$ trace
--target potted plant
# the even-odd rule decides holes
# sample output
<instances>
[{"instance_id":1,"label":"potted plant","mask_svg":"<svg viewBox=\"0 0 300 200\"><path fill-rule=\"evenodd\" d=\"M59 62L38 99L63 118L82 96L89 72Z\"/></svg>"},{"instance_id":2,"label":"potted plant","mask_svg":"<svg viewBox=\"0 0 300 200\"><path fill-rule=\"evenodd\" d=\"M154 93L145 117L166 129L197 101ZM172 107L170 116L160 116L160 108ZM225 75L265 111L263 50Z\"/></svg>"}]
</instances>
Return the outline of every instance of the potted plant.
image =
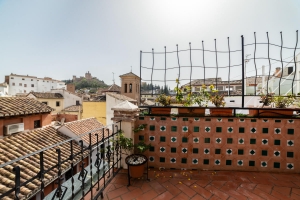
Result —
<instances>
[{"instance_id":1,"label":"potted plant","mask_svg":"<svg viewBox=\"0 0 300 200\"><path fill-rule=\"evenodd\" d=\"M260 102L263 103L262 107L266 106L270 106L273 102L274 101L274 97L273 94L269 93L265 94L261 94L260 98Z\"/></svg>"},{"instance_id":2,"label":"potted plant","mask_svg":"<svg viewBox=\"0 0 300 200\"><path fill-rule=\"evenodd\" d=\"M226 104L224 96L224 94L219 94L219 91L216 89L215 89L214 85L210 85L211 95L210 94L210 99L211 103L213 103L217 108L210 109L210 114L213 116L232 116L232 109L230 108L231 109L226 108L226 109L223 108L219 109L220 107L224 107Z\"/></svg>"},{"instance_id":3,"label":"potted plant","mask_svg":"<svg viewBox=\"0 0 300 200\"><path fill-rule=\"evenodd\" d=\"M114 139L112 140L113 144L114 144L120 147L122 151L122 154L126 155L125 162L128 166L128 172L129 172L128 176L134 178L138 178L143 176L144 170L144 166L148 159L143 153L148 150L151 146L150 144L146 144L144 141L140 141L136 144L133 143L133 139L125 137L123 131L120 131L119 135ZM142 124L137 128L132 131L136 132L143 130L146 126L146 124ZM135 151L137 153L132 153Z\"/></svg>"},{"instance_id":4,"label":"potted plant","mask_svg":"<svg viewBox=\"0 0 300 200\"><path fill-rule=\"evenodd\" d=\"M278 96L274 97L271 93L270 95L262 96L261 97L262 103L263 101L263 106L266 105L272 105L272 104L276 107L271 109L269 108L267 108L259 111L259 115L262 116L292 116L293 114L293 110L288 110L287 108L294 103L295 99L295 96L293 95L289 95L286 97L282 96Z\"/></svg>"},{"instance_id":5,"label":"potted plant","mask_svg":"<svg viewBox=\"0 0 300 200\"><path fill-rule=\"evenodd\" d=\"M200 92L199 93L194 95L194 102L198 104L199 107L208 107L208 103L210 99L210 95L208 91L207 90L206 84L205 86L204 83L200 89Z\"/></svg>"},{"instance_id":6,"label":"potted plant","mask_svg":"<svg viewBox=\"0 0 300 200\"><path fill-rule=\"evenodd\" d=\"M169 106L171 103L171 97L164 94L160 94L155 100L155 101L160 103L160 104L165 107L164 108L160 107L151 107L151 114L168 115L170 115L171 109L171 107L166 107Z\"/></svg>"}]
</instances>

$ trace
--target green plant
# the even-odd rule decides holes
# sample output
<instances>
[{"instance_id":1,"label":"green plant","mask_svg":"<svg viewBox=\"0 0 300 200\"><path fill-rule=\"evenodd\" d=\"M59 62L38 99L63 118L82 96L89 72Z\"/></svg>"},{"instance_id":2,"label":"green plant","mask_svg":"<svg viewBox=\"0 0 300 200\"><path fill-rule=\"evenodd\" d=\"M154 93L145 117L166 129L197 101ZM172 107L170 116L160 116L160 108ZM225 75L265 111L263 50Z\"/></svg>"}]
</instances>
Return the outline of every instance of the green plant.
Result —
<instances>
[{"instance_id":1,"label":"green plant","mask_svg":"<svg viewBox=\"0 0 300 200\"><path fill-rule=\"evenodd\" d=\"M248 115L246 114L241 113L237 113L235 116L240 118L241 117L248 117Z\"/></svg>"},{"instance_id":2,"label":"green plant","mask_svg":"<svg viewBox=\"0 0 300 200\"><path fill-rule=\"evenodd\" d=\"M263 104L263 106L267 106L271 105L272 102L274 102L274 98L273 94L268 93L266 94L261 94L260 99L260 100Z\"/></svg>"},{"instance_id":3,"label":"green plant","mask_svg":"<svg viewBox=\"0 0 300 200\"><path fill-rule=\"evenodd\" d=\"M176 79L176 84L177 84L175 88L174 89L176 93L176 101L179 103L183 103L183 98L184 98L182 89L181 89L179 85L180 85L179 79Z\"/></svg>"},{"instance_id":4,"label":"green plant","mask_svg":"<svg viewBox=\"0 0 300 200\"><path fill-rule=\"evenodd\" d=\"M158 102L164 106L167 106L171 104L171 97L164 94L160 94L156 99L155 101Z\"/></svg>"},{"instance_id":5,"label":"green plant","mask_svg":"<svg viewBox=\"0 0 300 200\"><path fill-rule=\"evenodd\" d=\"M177 84L175 88L174 89L176 93L176 99L177 103L182 104L184 105L182 106L191 106L194 102L194 97L191 92L191 88L188 86L187 86L182 89L182 87L180 87L180 84L179 79L176 79L176 84ZM184 95L185 94L187 95Z\"/></svg>"},{"instance_id":6,"label":"green plant","mask_svg":"<svg viewBox=\"0 0 300 200\"><path fill-rule=\"evenodd\" d=\"M144 130L144 128L148 125L146 124L141 124L136 128L132 130L135 132L135 133L140 131L143 130Z\"/></svg>"},{"instance_id":7,"label":"green plant","mask_svg":"<svg viewBox=\"0 0 300 200\"><path fill-rule=\"evenodd\" d=\"M203 84L200 90L199 94L195 94L194 97L194 102L198 104L200 108L201 107L207 107L208 105L208 103L210 99L210 95L208 91L207 92L207 88L206 85Z\"/></svg>"},{"instance_id":8,"label":"green plant","mask_svg":"<svg viewBox=\"0 0 300 200\"><path fill-rule=\"evenodd\" d=\"M288 95L287 97L279 96L274 97L274 103L276 108L285 108L293 104L295 100L295 96L293 95Z\"/></svg>"},{"instance_id":9,"label":"green plant","mask_svg":"<svg viewBox=\"0 0 300 200\"><path fill-rule=\"evenodd\" d=\"M210 85L210 89L212 93L212 95L210 97L210 101L217 107L222 107L220 106L224 107L226 103L224 98L224 94L219 94L219 91L215 89L214 85Z\"/></svg>"}]
</instances>

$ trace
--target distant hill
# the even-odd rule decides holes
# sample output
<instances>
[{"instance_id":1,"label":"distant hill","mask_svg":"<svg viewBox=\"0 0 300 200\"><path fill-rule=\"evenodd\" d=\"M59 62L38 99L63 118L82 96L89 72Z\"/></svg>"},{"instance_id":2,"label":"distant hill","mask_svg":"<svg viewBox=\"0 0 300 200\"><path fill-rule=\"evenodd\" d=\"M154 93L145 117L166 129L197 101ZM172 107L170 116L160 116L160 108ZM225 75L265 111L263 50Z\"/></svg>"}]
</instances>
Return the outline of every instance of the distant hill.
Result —
<instances>
[{"instance_id":1,"label":"distant hill","mask_svg":"<svg viewBox=\"0 0 300 200\"><path fill-rule=\"evenodd\" d=\"M76 90L86 88L101 88L108 87L108 85L103 82L105 81L98 80L98 79L94 77L91 79L82 78L78 80L79 79L75 80L65 80L63 81L67 84L69 83L73 83L75 84L75 88Z\"/></svg>"}]
</instances>

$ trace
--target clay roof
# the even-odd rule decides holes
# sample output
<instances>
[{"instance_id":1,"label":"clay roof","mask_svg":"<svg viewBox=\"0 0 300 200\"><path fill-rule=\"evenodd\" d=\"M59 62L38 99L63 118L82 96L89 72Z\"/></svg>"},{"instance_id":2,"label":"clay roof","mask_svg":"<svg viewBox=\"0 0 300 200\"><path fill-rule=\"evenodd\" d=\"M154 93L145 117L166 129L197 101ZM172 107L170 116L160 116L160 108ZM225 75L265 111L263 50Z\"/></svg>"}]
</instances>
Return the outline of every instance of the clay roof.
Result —
<instances>
[{"instance_id":1,"label":"clay roof","mask_svg":"<svg viewBox=\"0 0 300 200\"><path fill-rule=\"evenodd\" d=\"M141 78L135 74L131 72L128 73L124 74L119 76L119 77L130 76L135 76L139 78Z\"/></svg>"},{"instance_id":2,"label":"clay roof","mask_svg":"<svg viewBox=\"0 0 300 200\"><path fill-rule=\"evenodd\" d=\"M50 107L32 98L26 97L0 97L0 117L7 116L12 116L28 114L45 113L49 113L54 110Z\"/></svg>"},{"instance_id":3,"label":"clay roof","mask_svg":"<svg viewBox=\"0 0 300 200\"><path fill-rule=\"evenodd\" d=\"M63 99L63 97L60 93L56 93L44 92L46 93L40 92L30 92L27 96L31 94L35 96L37 98L52 99Z\"/></svg>"},{"instance_id":4,"label":"clay roof","mask_svg":"<svg viewBox=\"0 0 300 200\"><path fill-rule=\"evenodd\" d=\"M0 164L3 164L47 147L69 139L65 136L57 132L57 130L53 127L49 126L47 127L33 130L28 132L24 132L0 139ZM4 167L0 168L0 193L7 191L14 187L14 179L15 175L13 171L13 166L20 166L21 175L21 183L32 178L34 176L38 174L40 170L39 158L39 154L25 158ZM61 148L61 157L62 161L70 157L70 141L59 146L44 151L44 170L47 170L57 164L57 156L56 149ZM41 183L38 179L34 179L33 181L20 188L20 199L26 199L30 197L38 191ZM45 183L46 185L56 179L57 175L57 168L54 169L45 174ZM70 162L66 162L61 165L62 173L70 167ZM73 150L74 154L80 152L80 146L73 142ZM14 199L14 193L13 193L5 199ZM75 162L80 160L80 155L74 159Z\"/></svg>"},{"instance_id":5,"label":"clay roof","mask_svg":"<svg viewBox=\"0 0 300 200\"><path fill-rule=\"evenodd\" d=\"M127 100L127 101L136 103L138 101L124 95L119 94L115 93L106 93L106 94L119 100L125 100L123 101Z\"/></svg>"},{"instance_id":6,"label":"clay roof","mask_svg":"<svg viewBox=\"0 0 300 200\"><path fill-rule=\"evenodd\" d=\"M64 133L62 127L64 127L68 129L77 136L92 131L92 140L92 144L96 144L97 143L97 139L95 135L97 133L99 136L99 142L100 142L103 136L103 132L102 131L105 126L101 123L95 118L87 118L89 119L84 119L70 122L66 123L59 128L58 131L61 131L59 132ZM82 136L82 139L85 143L90 144L89 139L89 134ZM107 131L105 129L105 136L107 135ZM94 130L96 130L98 131L93 131ZM99 130L96 129L101 129Z\"/></svg>"},{"instance_id":7,"label":"clay roof","mask_svg":"<svg viewBox=\"0 0 300 200\"><path fill-rule=\"evenodd\" d=\"M78 112L79 110L83 110L80 108L82 107L77 105L73 105L68 107L64 109L63 110L63 111L72 112Z\"/></svg>"},{"instance_id":8,"label":"clay roof","mask_svg":"<svg viewBox=\"0 0 300 200\"><path fill-rule=\"evenodd\" d=\"M6 82L2 83L0 83L0 87L7 87L8 86Z\"/></svg>"}]
</instances>

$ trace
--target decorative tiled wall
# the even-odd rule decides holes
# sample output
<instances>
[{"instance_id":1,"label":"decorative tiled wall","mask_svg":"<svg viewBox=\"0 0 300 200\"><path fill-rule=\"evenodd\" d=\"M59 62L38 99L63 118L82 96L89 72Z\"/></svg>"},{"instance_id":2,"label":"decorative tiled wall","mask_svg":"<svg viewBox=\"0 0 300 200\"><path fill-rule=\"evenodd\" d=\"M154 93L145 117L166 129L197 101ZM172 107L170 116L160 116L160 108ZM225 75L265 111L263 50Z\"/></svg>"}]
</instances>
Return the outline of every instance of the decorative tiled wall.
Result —
<instances>
[{"instance_id":1,"label":"decorative tiled wall","mask_svg":"<svg viewBox=\"0 0 300 200\"><path fill-rule=\"evenodd\" d=\"M153 147L145 153L149 159L149 166L158 168L160 167L180 169L226 170L249 171L260 171L291 172L293 173L300 172L299 164L299 145L300 119L281 119L237 118L231 118L223 117L218 118L196 117L161 117L145 116L140 118L136 123L136 127L141 124L147 124L147 127L142 131L135 133L135 141L143 140L147 143L151 143Z\"/></svg>"}]
</instances>

